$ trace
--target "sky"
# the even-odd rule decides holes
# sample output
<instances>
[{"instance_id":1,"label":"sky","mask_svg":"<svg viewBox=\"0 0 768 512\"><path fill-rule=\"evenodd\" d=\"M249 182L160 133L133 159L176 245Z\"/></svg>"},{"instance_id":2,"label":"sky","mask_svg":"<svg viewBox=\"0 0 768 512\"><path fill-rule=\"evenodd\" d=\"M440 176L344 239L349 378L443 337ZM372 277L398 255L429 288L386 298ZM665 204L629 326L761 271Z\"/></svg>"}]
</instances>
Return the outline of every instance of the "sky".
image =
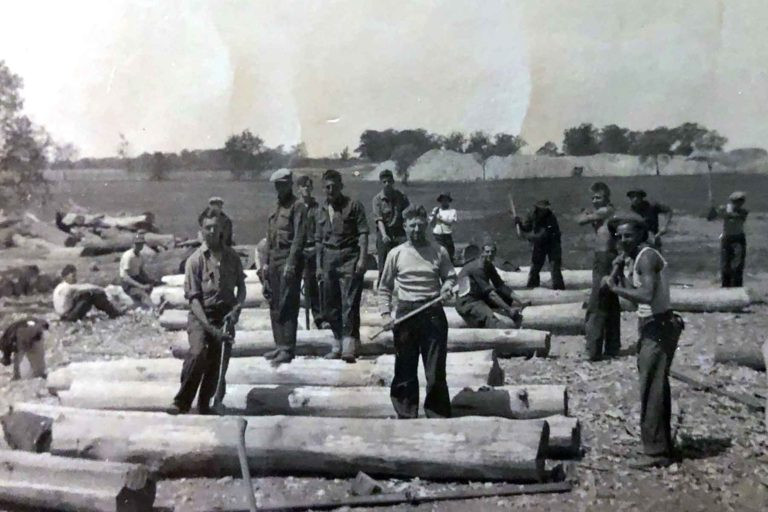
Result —
<instances>
[{"instance_id":1,"label":"sky","mask_svg":"<svg viewBox=\"0 0 768 512\"><path fill-rule=\"evenodd\" d=\"M228 136L248 128L271 145L305 143L311 156L323 156L355 148L363 129L422 128L438 133L483 131L521 134L534 150L549 139L560 145L563 129L586 121L601 126L612 122L638 130L693 121L715 128L730 139L729 147L768 147L768 14L768 2L757 0L504 0L337 0L208 0L0 1L0 59L24 79L25 111L62 143L73 142L83 156L115 156L121 132L126 136L133 153L221 147Z\"/></svg>"}]
</instances>

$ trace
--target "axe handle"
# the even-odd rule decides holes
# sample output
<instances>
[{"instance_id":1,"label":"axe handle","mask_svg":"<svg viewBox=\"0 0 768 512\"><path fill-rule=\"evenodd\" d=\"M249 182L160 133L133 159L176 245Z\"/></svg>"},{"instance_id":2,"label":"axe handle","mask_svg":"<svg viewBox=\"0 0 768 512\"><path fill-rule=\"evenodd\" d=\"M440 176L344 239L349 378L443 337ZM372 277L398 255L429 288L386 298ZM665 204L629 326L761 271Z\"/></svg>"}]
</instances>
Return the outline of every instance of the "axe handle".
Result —
<instances>
[{"instance_id":1,"label":"axe handle","mask_svg":"<svg viewBox=\"0 0 768 512\"><path fill-rule=\"evenodd\" d=\"M508 193L508 198L513 217L517 217L517 213L516 208L513 197L511 193ZM515 225L517 236L521 238L521 230L519 224L515 221Z\"/></svg>"},{"instance_id":2,"label":"axe handle","mask_svg":"<svg viewBox=\"0 0 768 512\"><path fill-rule=\"evenodd\" d=\"M374 339L389 329L418 314L440 302L449 296L451 293L444 293L404 315L394 320L384 328L372 335L370 339Z\"/></svg>"},{"instance_id":3,"label":"axe handle","mask_svg":"<svg viewBox=\"0 0 768 512\"><path fill-rule=\"evenodd\" d=\"M237 418L238 439L237 448L243 483L249 508L249 512L255 512L258 510L252 484L245 443L245 434L247 426L247 421L243 418Z\"/></svg>"}]
</instances>

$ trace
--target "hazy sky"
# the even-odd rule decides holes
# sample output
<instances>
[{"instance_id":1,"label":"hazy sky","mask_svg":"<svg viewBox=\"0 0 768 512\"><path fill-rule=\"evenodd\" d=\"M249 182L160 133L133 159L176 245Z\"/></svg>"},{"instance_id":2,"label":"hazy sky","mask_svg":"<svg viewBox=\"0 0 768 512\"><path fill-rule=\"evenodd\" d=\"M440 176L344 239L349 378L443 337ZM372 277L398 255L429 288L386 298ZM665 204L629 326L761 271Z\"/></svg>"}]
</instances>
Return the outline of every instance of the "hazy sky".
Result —
<instances>
[{"instance_id":1,"label":"hazy sky","mask_svg":"<svg viewBox=\"0 0 768 512\"><path fill-rule=\"evenodd\" d=\"M0 1L0 58L25 79L26 110L60 141L75 143L84 155L115 155L120 131L126 135L134 152L219 147L229 134L249 128L272 145L305 142L313 156L354 148L361 130L422 127L442 134L455 130L521 133L534 149L549 139L561 144L563 128L587 120L599 125L615 123L638 129L698 120L731 138L730 147L768 146L768 2L761 0L638 0L403 1L399 0L301 1Z\"/></svg>"}]
</instances>

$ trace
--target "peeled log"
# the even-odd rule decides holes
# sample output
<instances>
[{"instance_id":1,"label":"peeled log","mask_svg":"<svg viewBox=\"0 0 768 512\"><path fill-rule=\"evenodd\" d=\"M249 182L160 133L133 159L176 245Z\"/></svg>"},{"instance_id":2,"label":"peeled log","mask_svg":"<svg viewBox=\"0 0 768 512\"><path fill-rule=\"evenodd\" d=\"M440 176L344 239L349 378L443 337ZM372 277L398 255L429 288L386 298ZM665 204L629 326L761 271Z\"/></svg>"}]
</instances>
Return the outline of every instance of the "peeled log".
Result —
<instances>
[{"instance_id":1,"label":"peeled log","mask_svg":"<svg viewBox=\"0 0 768 512\"><path fill-rule=\"evenodd\" d=\"M53 225L41 221L31 214L26 214L21 223L15 226L16 231L20 234L34 238L39 238L60 247L73 247L77 241L76 237L71 234L63 232Z\"/></svg>"},{"instance_id":2,"label":"peeled log","mask_svg":"<svg viewBox=\"0 0 768 512\"><path fill-rule=\"evenodd\" d=\"M563 270L562 272L566 289L571 290L578 290L592 287L592 274L591 270ZM514 289L521 289L526 288L528 277L528 272L522 272L506 271L497 269L500 276L508 286ZM552 288L552 283L550 272L540 272L541 287L546 288Z\"/></svg>"},{"instance_id":3,"label":"peeled log","mask_svg":"<svg viewBox=\"0 0 768 512\"><path fill-rule=\"evenodd\" d=\"M151 293L151 299L154 305L158 305L165 301L169 307L178 308L188 308L189 302L184 296L184 290L182 287L168 286L156 286ZM246 283L246 294L245 307L257 307L266 305L266 301L263 296L263 289L260 283Z\"/></svg>"},{"instance_id":4,"label":"peeled log","mask_svg":"<svg viewBox=\"0 0 768 512\"><path fill-rule=\"evenodd\" d=\"M271 323L268 309L258 309L252 308L242 310L239 322L237 326L238 332L237 338L240 339L241 332L254 331L271 330ZM159 322L162 327L168 330L186 330L189 311L180 309L165 309L159 318ZM298 317L298 328L302 330L306 328L304 315L301 311ZM237 350L236 345L233 349Z\"/></svg>"},{"instance_id":5,"label":"peeled log","mask_svg":"<svg viewBox=\"0 0 768 512\"><path fill-rule=\"evenodd\" d=\"M544 305L527 307L522 311L523 317L522 327L530 329L546 330L553 334L572 335L579 335L585 333L585 310L580 302L578 303Z\"/></svg>"},{"instance_id":6,"label":"peeled log","mask_svg":"<svg viewBox=\"0 0 768 512\"><path fill-rule=\"evenodd\" d=\"M102 238L95 238L89 237L81 242L83 249L82 256L95 256L126 251L132 247L135 235L131 233L114 229L102 233ZM167 234L145 233L145 242L147 247L156 248L173 248L175 243L175 236L172 234Z\"/></svg>"},{"instance_id":7,"label":"peeled log","mask_svg":"<svg viewBox=\"0 0 768 512\"><path fill-rule=\"evenodd\" d=\"M169 275L165 275L162 277L162 281L165 285L169 286L173 286L182 287L184 283L184 274L171 274ZM251 283L261 283L256 273L256 270L246 270L244 271L246 278L246 284Z\"/></svg>"},{"instance_id":8,"label":"peeled log","mask_svg":"<svg viewBox=\"0 0 768 512\"><path fill-rule=\"evenodd\" d=\"M733 364L748 367L758 371L766 371L766 363L763 354L758 346L749 345L736 347L730 346L716 346L714 363L725 364Z\"/></svg>"},{"instance_id":9,"label":"peeled log","mask_svg":"<svg viewBox=\"0 0 768 512\"><path fill-rule=\"evenodd\" d=\"M372 476L419 477L424 479L538 481L545 477L544 459L548 448L549 428L547 421L476 417L408 420L268 416L247 418L246 442L247 458L252 472L265 475L284 474L318 474L333 477L354 477L360 470ZM129 461L143 463L164 478L179 477L239 475L236 424L229 418L210 416L172 416L158 413L105 411L65 408L50 409L54 419L52 454L115 461Z\"/></svg>"},{"instance_id":10,"label":"peeled log","mask_svg":"<svg viewBox=\"0 0 768 512\"><path fill-rule=\"evenodd\" d=\"M394 373L394 361L358 360L354 365L338 360L299 357L274 369L268 360L258 357L230 359L226 380L228 384L248 384L252 385L267 384L320 386L389 386ZM67 366L49 373L47 383L49 390L55 392L68 389L74 379L157 382L178 382L183 361L164 357L163 359L128 359L71 363ZM447 377L449 387L459 388L467 386L500 385L504 382L503 371L496 360L474 364L464 362L473 355L466 353L449 353L447 361Z\"/></svg>"},{"instance_id":11,"label":"peeled log","mask_svg":"<svg viewBox=\"0 0 768 512\"><path fill-rule=\"evenodd\" d=\"M0 452L0 502L20 507L81 512L111 512L124 511L129 512L152 511L155 497L156 484L150 477L146 467L135 464L86 460L17 451L4 451Z\"/></svg>"},{"instance_id":12,"label":"peeled log","mask_svg":"<svg viewBox=\"0 0 768 512\"><path fill-rule=\"evenodd\" d=\"M550 336L548 332L523 329L450 329L448 335L448 351L453 352L463 352L493 349L499 357L529 357L534 356L547 357L550 346ZM232 357L259 356L275 348L273 333L269 330L237 331L236 341L232 348ZM334 334L329 330L299 330L297 334L297 355L325 355L330 349ZM392 332L386 332L380 335L374 340L369 339L379 328L361 328L361 344L359 348L359 356L369 356L394 353L394 342ZM188 351L188 342L186 333L179 333L171 348L174 357L184 358Z\"/></svg>"},{"instance_id":13,"label":"peeled log","mask_svg":"<svg viewBox=\"0 0 768 512\"><path fill-rule=\"evenodd\" d=\"M736 312L747 308L752 302L746 288L671 288L671 295L672 307L675 311L688 312Z\"/></svg>"}]
</instances>

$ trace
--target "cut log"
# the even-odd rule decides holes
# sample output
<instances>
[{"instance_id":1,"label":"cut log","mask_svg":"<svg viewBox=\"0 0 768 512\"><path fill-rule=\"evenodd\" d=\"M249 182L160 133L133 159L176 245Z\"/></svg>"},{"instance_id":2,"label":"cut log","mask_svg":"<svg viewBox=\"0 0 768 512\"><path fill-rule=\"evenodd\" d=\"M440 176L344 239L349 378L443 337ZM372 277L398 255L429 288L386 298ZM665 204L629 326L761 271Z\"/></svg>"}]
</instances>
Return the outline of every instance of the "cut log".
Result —
<instances>
[{"instance_id":1,"label":"cut log","mask_svg":"<svg viewBox=\"0 0 768 512\"><path fill-rule=\"evenodd\" d=\"M521 300L530 302L532 306L573 303L580 303L588 300L590 289L580 289L554 290L547 288L535 288L533 289L525 289L515 290L514 292Z\"/></svg>"},{"instance_id":2,"label":"cut log","mask_svg":"<svg viewBox=\"0 0 768 512\"><path fill-rule=\"evenodd\" d=\"M397 421L386 419L322 418L269 416L247 418L246 447L251 472L262 474L318 474L333 477L353 477L361 470L372 476L419 477L424 479L538 481L545 476L544 458L548 448L549 426L546 421L475 417ZM163 477L239 475L236 425L231 419L212 416L173 416L155 413L60 408L52 412L53 422L52 453L65 456L143 463Z\"/></svg>"},{"instance_id":3,"label":"cut log","mask_svg":"<svg viewBox=\"0 0 768 512\"><path fill-rule=\"evenodd\" d=\"M243 415L289 415L335 417L382 418L395 416L388 387L345 387L252 385L228 384L224 401L228 413ZM470 387L450 389L453 416L491 416L515 419L533 419L556 415L567 415L567 390L563 385L516 385L495 387ZM89 380L77 377L68 390L59 391L61 405L89 409L126 410L160 412L167 408L178 390L178 385L173 382L160 382Z\"/></svg>"},{"instance_id":4,"label":"cut log","mask_svg":"<svg viewBox=\"0 0 768 512\"><path fill-rule=\"evenodd\" d=\"M184 296L184 290L182 287L170 286L158 286L152 289L150 296L153 304L158 305L165 301L169 307L178 308L188 308L189 302ZM261 284L253 283L246 283L246 294L245 307L257 307L266 305L266 301L263 296L263 289Z\"/></svg>"},{"instance_id":5,"label":"cut log","mask_svg":"<svg viewBox=\"0 0 768 512\"><path fill-rule=\"evenodd\" d=\"M162 281L165 285L170 286L182 287L184 283L184 274L172 274L170 275L165 275L162 277ZM253 283L261 283L256 273L256 270L246 270L244 271L246 278L246 284Z\"/></svg>"},{"instance_id":6,"label":"cut log","mask_svg":"<svg viewBox=\"0 0 768 512\"><path fill-rule=\"evenodd\" d=\"M41 454L0 450L0 502L21 507L79 512L129 512L152 511L155 497L156 485L146 467L136 464L84 460Z\"/></svg>"},{"instance_id":7,"label":"cut log","mask_svg":"<svg viewBox=\"0 0 768 512\"><path fill-rule=\"evenodd\" d=\"M748 367L758 371L766 371L766 363L763 354L758 346L753 346L749 345L736 347L732 346L717 346L715 352L715 363L722 364L733 364Z\"/></svg>"},{"instance_id":8,"label":"cut log","mask_svg":"<svg viewBox=\"0 0 768 512\"><path fill-rule=\"evenodd\" d=\"M103 232L101 239L95 239L92 237L88 237L81 242L83 256L95 256L120 252L124 252L133 247L134 239L134 235L127 232L114 229ZM173 248L175 243L175 237L171 234L163 234L147 233L145 236L146 247L150 247L156 249L162 248L164 249Z\"/></svg>"},{"instance_id":9,"label":"cut log","mask_svg":"<svg viewBox=\"0 0 768 512\"><path fill-rule=\"evenodd\" d=\"M493 349L499 357L547 357L550 346L550 336L548 332L525 329L450 329L448 335L448 351L453 352L463 352ZM238 331L232 353L232 357L260 356L275 348L273 333L269 330L256 330L252 331ZM298 330L297 335L297 355L325 355L330 349L334 334L329 330ZM380 328L364 326L361 330L361 343L358 353L363 356L370 356L394 353L394 342L392 332L386 332L380 335L374 340L369 339ZM171 347L174 357L184 358L188 351L188 341L186 333L179 333Z\"/></svg>"},{"instance_id":10,"label":"cut log","mask_svg":"<svg viewBox=\"0 0 768 512\"><path fill-rule=\"evenodd\" d=\"M389 386L394 373L393 361L359 360L354 365L338 360L299 357L274 369L268 360L258 357L231 359L227 373L227 384L268 384L326 386ZM75 377L84 379L99 380L157 382L178 382L182 360L165 358L161 359L128 359L71 363L48 374L47 385L52 392L68 389ZM449 353L447 360L447 379L450 387L459 388L467 386L498 385L504 384L503 372L497 361L475 364L465 363L470 353Z\"/></svg>"},{"instance_id":11,"label":"cut log","mask_svg":"<svg viewBox=\"0 0 768 512\"><path fill-rule=\"evenodd\" d=\"M752 302L746 288L673 288L670 291L672 306L675 311L686 312L737 312L747 308Z\"/></svg>"},{"instance_id":12,"label":"cut log","mask_svg":"<svg viewBox=\"0 0 768 512\"><path fill-rule=\"evenodd\" d=\"M570 335L580 335L585 333L585 311L581 302L577 303L544 305L527 307L523 311L523 320L522 327L530 329L545 330L553 334Z\"/></svg>"},{"instance_id":13,"label":"cut log","mask_svg":"<svg viewBox=\"0 0 768 512\"><path fill-rule=\"evenodd\" d=\"M11 449L39 453L48 451L50 444L51 420L47 416L43 416L27 412L14 412L16 413L6 414L0 418L6 442Z\"/></svg>"},{"instance_id":14,"label":"cut log","mask_svg":"<svg viewBox=\"0 0 768 512\"><path fill-rule=\"evenodd\" d=\"M39 238L60 247L73 247L77 241L76 237L68 233L63 232L53 225L41 221L31 214L27 213L20 224L16 225L16 229L19 234L34 238Z\"/></svg>"},{"instance_id":15,"label":"cut log","mask_svg":"<svg viewBox=\"0 0 768 512\"><path fill-rule=\"evenodd\" d=\"M60 223L67 228L76 227L115 228L131 231L154 231L154 215L149 211L139 215L112 216L101 214L59 213Z\"/></svg>"},{"instance_id":16,"label":"cut log","mask_svg":"<svg viewBox=\"0 0 768 512\"><path fill-rule=\"evenodd\" d=\"M260 309L249 308L242 311L239 322L237 326L238 332L236 346L244 332L255 331L271 330L271 321L269 315L269 310L264 308ZM181 309L165 309L159 318L159 322L162 327L168 330L186 330L189 311ZM306 329L305 317L301 312L298 316L298 328L301 330ZM252 355L260 355L264 352L257 352ZM233 350L239 350L235 345ZM312 355L310 354L301 354L304 355Z\"/></svg>"},{"instance_id":17,"label":"cut log","mask_svg":"<svg viewBox=\"0 0 768 512\"><path fill-rule=\"evenodd\" d=\"M562 272L566 289L575 290L590 288L592 284L592 274L591 270L563 270ZM514 289L521 289L526 288L529 273L525 272L505 271L497 269L500 276L507 285ZM540 272L541 287L546 288L552 288L551 274L548 272Z\"/></svg>"}]
</instances>

